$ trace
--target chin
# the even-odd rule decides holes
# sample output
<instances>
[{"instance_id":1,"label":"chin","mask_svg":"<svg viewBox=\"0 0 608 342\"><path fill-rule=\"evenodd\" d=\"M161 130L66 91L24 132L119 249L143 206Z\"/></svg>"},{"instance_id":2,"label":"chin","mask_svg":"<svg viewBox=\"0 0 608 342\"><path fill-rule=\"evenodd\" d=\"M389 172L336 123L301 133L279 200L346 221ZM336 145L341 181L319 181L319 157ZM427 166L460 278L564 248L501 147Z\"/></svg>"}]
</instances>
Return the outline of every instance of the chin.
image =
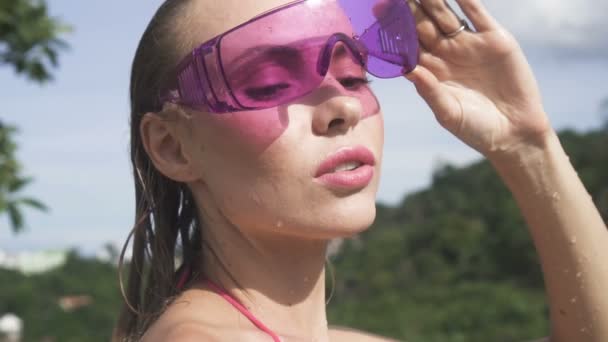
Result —
<instances>
[{"instance_id":1,"label":"chin","mask_svg":"<svg viewBox=\"0 0 608 342\"><path fill-rule=\"evenodd\" d=\"M331 204L325 202L316 209L310 220L305 226L309 226L301 230L305 234L307 238L312 238L329 240L337 238L341 238L350 237L366 230L371 226L375 219L376 213L375 195L363 192L344 197L332 199Z\"/></svg>"},{"instance_id":2,"label":"chin","mask_svg":"<svg viewBox=\"0 0 608 342\"><path fill-rule=\"evenodd\" d=\"M365 193L361 193L349 197L340 199L336 205L334 215L337 219L332 230L332 238L353 236L366 230L373 224L376 216L376 205L375 201L376 197Z\"/></svg>"}]
</instances>

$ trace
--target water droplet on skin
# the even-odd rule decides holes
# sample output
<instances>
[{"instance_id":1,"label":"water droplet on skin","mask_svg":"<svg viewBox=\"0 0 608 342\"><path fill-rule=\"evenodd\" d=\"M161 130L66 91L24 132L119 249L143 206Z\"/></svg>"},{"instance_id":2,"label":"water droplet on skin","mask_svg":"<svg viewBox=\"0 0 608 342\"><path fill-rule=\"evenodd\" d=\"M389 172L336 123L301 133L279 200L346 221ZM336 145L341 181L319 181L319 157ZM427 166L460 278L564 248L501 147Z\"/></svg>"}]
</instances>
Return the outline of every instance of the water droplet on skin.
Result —
<instances>
[{"instance_id":1,"label":"water droplet on skin","mask_svg":"<svg viewBox=\"0 0 608 342\"><path fill-rule=\"evenodd\" d=\"M555 201L559 201L560 199L560 197L558 193L556 192L554 192L552 196L552 197Z\"/></svg>"},{"instance_id":2,"label":"water droplet on skin","mask_svg":"<svg viewBox=\"0 0 608 342\"><path fill-rule=\"evenodd\" d=\"M277 221L276 226L275 224L276 228L282 228L283 226L283 222L281 221Z\"/></svg>"},{"instance_id":3,"label":"water droplet on skin","mask_svg":"<svg viewBox=\"0 0 608 342\"><path fill-rule=\"evenodd\" d=\"M574 237L570 240L570 244L572 245L575 245L577 241L576 237Z\"/></svg>"},{"instance_id":4,"label":"water droplet on skin","mask_svg":"<svg viewBox=\"0 0 608 342\"><path fill-rule=\"evenodd\" d=\"M576 303L577 299L576 297L573 298L569 301L572 303Z\"/></svg>"},{"instance_id":5,"label":"water droplet on skin","mask_svg":"<svg viewBox=\"0 0 608 342\"><path fill-rule=\"evenodd\" d=\"M582 272L577 272L576 277L579 278L582 276Z\"/></svg>"}]
</instances>

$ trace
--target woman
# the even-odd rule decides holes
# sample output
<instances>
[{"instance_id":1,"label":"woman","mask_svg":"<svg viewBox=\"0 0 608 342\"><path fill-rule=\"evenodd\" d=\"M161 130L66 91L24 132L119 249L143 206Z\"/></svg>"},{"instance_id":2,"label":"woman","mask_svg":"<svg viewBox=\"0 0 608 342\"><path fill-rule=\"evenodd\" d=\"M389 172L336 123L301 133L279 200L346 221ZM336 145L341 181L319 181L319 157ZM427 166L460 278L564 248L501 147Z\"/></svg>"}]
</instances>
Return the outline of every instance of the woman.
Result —
<instances>
[{"instance_id":1,"label":"woman","mask_svg":"<svg viewBox=\"0 0 608 342\"><path fill-rule=\"evenodd\" d=\"M168 0L163 4L142 37L133 65L131 92L132 158L136 181L137 223L133 231L133 254L125 307L116 332L116 340L171 341L380 341L387 339L327 326L325 311L325 253L329 239L351 236L367 228L374 219L383 143L383 122L379 105L367 84L366 71L381 78L406 76L431 108L441 125L487 157L510 189L524 214L542 263L551 311L551 341L608 341L608 298L601 292L608 282L607 229L560 145L544 111L536 81L516 40L490 16L478 0L457 1L475 29L471 29L441 0L402 1L398 0L270 0L242 1Z\"/></svg>"}]
</instances>

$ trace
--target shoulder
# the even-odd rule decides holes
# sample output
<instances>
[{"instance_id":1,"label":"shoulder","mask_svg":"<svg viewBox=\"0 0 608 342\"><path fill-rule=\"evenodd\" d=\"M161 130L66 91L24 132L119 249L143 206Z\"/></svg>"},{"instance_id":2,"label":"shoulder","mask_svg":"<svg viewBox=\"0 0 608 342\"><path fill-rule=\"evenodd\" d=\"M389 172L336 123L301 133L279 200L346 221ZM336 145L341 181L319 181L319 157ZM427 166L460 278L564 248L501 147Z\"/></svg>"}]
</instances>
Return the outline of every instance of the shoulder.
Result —
<instances>
[{"instance_id":1,"label":"shoulder","mask_svg":"<svg viewBox=\"0 0 608 342\"><path fill-rule=\"evenodd\" d=\"M263 341L256 335L260 335L258 331L243 323L239 313L223 299L212 292L199 287L187 290L171 302L160 316L148 329L142 338L141 342L194 342L207 341L211 342L222 341L240 341L244 340L251 341Z\"/></svg>"},{"instance_id":2,"label":"shoulder","mask_svg":"<svg viewBox=\"0 0 608 342\"><path fill-rule=\"evenodd\" d=\"M392 339L368 333L345 327L335 326L331 326L329 332L329 336L331 341L342 342L340 341L357 342L397 342L397 340Z\"/></svg>"},{"instance_id":3,"label":"shoulder","mask_svg":"<svg viewBox=\"0 0 608 342\"><path fill-rule=\"evenodd\" d=\"M224 327L212 326L196 321L178 323L164 329L150 330L140 342L199 342L203 341L210 342L240 341L259 342L264 342L268 341L268 336L264 333L255 329L245 328Z\"/></svg>"},{"instance_id":4,"label":"shoulder","mask_svg":"<svg viewBox=\"0 0 608 342\"><path fill-rule=\"evenodd\" d=\"M227 318L221 302L210 293L200 288L192 288L181 293L177 298L173 299L154 323L146 331L141 341L144 342L157 342L174 341L178 342L211 341L217 341L217 331L219 326L221 326L222 319ZM217 315L210 314L217 311Z\"/></svg>"},{"instance_id":5,"label":"shoulder","mask_svg":"<svg viewBox=\"0 0 608 342\"><path fill-rule=\"evenodd\" d=\"M209 342L220 341L204 326L197 322L183 322L164 329L150 329L142 339L142 342L163 342L167 341L184 342L190 342L211 341Z\"/></svg>"}]
</instances>

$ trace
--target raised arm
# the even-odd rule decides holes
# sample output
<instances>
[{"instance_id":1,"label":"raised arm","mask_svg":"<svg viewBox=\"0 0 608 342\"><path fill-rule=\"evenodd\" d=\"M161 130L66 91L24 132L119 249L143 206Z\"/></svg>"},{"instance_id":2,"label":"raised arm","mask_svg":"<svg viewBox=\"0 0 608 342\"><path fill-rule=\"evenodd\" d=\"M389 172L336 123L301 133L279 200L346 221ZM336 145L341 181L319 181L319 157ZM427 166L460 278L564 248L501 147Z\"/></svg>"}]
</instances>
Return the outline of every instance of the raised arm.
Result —
<instances>
[{"instance_id":1,"label":"raised arm","mask_svg":"<svg viewBox=\"0 0 608 342\"><path fill-rule=\"evenodd\" d=\"M552 342L581 341L608 341L608 238L608 231L599 213L568 159L555 135L550 133L541 146L529 146L507 157L494 159L493 163L514 196L525 218L541 261L551 310Z\"/></svg>"},{"instance_id":2,"label":"raised arm","mask_svg":"<svg viewBox=\"0 0 608 342\"><path fill-rule=\"evenodd\" d=\"M513 194L526 220L541 261L551 310L551 342L570 342L574 341L597 342L608 341L608 258L608 231L592 201L568 159L547 119L535 78L518 43L486 10L478 0L456 0L475 28L475 32L466 30L450 37L443 33L456 32L461 24L458 18L442 0L409 1L417 17L417 27L422 48L420 65L407 76L433 111L439 123L463 141L483 154L489 159Z\"/></svg>"}]
</instances>

